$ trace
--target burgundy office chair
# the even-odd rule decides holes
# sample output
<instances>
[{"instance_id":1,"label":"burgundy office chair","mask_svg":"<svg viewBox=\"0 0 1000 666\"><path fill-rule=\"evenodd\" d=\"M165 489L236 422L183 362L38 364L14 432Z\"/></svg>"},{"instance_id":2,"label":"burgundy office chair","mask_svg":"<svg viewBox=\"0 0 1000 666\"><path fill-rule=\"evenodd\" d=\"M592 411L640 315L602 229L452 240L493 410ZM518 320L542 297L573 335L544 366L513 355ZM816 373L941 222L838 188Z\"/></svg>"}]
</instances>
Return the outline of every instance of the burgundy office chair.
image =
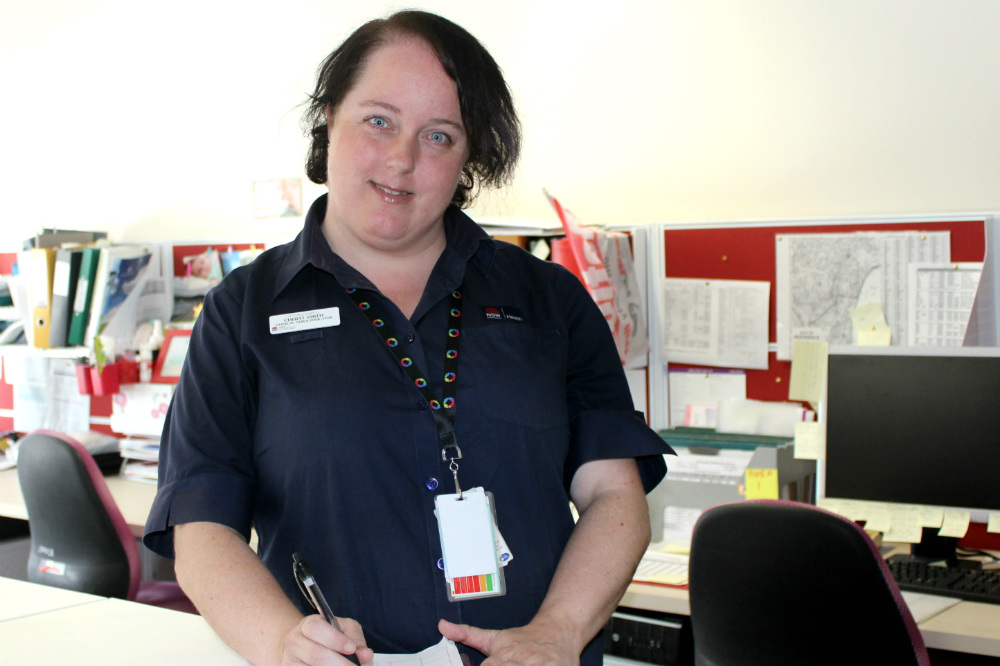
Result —
<instances>
[{"instance_id":1,"label":"burgundy office chair","mask_svg":"<svg viewBox=\"0 0 1000 666\"><path fill-rule=\"evenodd\" d=\"M850 520L810 505L784 501L750 500L713 507L702 514L693 531L689 568L689 594L696 666L837 665L864 663L929 666L928 653L914 621L877 548L860 527Z\"/></svg>"},{"instance_id":2,"label":"burgundy office chair","mask_svg":"<svg viewBox=\"0 0 1000 666\"><path fill-rule=\"evenodd\" d=\"M31 550L28 563L28 579L33 582L105 596L125 599L176 610L198 613L175 581L142 581L139 547L114 500L100 471L89 452L80 444L64 434L39 429L19 439L17 471L28 514L31 537Z\"/></svg>"}]
</instances>

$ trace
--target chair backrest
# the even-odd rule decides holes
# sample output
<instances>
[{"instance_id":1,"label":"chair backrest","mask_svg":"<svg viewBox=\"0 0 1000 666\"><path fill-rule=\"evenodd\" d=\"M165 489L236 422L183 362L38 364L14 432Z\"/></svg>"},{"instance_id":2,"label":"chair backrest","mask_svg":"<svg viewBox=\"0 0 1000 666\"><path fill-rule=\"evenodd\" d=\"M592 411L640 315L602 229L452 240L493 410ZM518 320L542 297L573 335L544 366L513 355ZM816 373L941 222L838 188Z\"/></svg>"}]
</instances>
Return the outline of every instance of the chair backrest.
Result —
<instances>
[{"instance_id":1,"label":"chair backrest","mask_svg":"<svg viewBox=\"0 0 1000 666\"><path fill-rule=\"evenodd\" d=\"M17 472L28 515L31 538L31 551L28 564L28 579L33 582L106 596L135 600L141 577L141 564L138 546L113 498L99 469L89 452L72 438L57 432L40 430L28 434L19 441Z\"/></svg>"},{"instance_id":2,"label":"chair backrest","mask_svg":"<svg viewBox=\"0 0 1000 666\"><path fill-rule=\"evenodd\" d=\"M689 591L696 666L825 664L878 663L929 665L929 658L920 633L884 561L871 539L852 521L813 506L785 501L753 500L713 507L702 514L693 531L689 569Z\"/></svg>"}]
</instances>

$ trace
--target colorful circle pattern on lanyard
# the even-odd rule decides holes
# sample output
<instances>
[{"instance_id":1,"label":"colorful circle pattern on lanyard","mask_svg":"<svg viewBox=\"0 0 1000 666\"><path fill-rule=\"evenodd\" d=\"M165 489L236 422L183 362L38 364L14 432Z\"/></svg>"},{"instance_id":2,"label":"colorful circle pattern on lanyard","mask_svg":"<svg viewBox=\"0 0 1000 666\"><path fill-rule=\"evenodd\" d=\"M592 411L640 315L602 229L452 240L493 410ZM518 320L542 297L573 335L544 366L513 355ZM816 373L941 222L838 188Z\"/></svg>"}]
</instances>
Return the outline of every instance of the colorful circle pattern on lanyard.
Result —
<instances>
[{"instance_id":1,"label":"colorful circle pattern on lanyard","mask_svg":"<svg viewBox=\"0 0 1000 666\"><path fill-rule=\"evenodd\" d=\"M395 357L401 367L413 383L418 388L428 404L434 412L440 430L443 424L437 416L442 410L446 412L449 423L444 426L453 431L455 400L454 396L456 383L461 325L461 289L453 291L450 298L449 320L447 329L443 392L440 399L430 394L426 377L410 357L406 356L399 344L399 339L389 327L386 319L381 317L373 303L367 300L355 289L345 289L345 291L369 320Z\"/></svg>"}]
</instances>

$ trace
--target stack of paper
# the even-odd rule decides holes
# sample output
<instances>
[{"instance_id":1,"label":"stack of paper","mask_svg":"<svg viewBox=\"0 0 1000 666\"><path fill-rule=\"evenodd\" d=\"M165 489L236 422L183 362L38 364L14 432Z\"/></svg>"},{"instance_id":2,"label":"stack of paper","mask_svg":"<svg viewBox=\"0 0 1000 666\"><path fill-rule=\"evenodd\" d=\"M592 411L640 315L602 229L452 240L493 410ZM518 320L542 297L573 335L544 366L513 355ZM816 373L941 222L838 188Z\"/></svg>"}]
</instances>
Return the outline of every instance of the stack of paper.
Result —
<instances>
[{"instance_id":1,"label":"stack of paper","mask_svg":"<svg viewBox=\"0 0 1000 666\"><path fill-rule=\"evenodd\" d=\"M159 439L127 438L120 441L119 448L122 458L121 476L129 479L156 483L157 482L159 451Z\"/></svg>"},{"instance_id":2,"label":"stack of paper","mask_svg":"<svg viewBox=\"0 0 1000 666\"><path fill-rule=\"evenodd\" d=\"M676 586L688 585L688 570L689 556L675 553L667 553L654 550L647 550L642 559L632 579L639 582Z\"/></svg>"}]
</instances>

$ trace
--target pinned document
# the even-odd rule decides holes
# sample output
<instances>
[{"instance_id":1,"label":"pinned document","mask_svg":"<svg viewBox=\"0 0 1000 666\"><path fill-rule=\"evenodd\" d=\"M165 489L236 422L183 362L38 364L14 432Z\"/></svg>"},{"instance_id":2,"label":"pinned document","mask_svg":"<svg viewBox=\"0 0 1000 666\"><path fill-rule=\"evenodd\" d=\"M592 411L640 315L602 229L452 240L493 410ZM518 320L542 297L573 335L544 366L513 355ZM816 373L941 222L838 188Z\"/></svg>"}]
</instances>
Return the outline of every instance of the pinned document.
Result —
<instances>
[{"instance_id":1,"label":"pinned document","mask_svg":"<svg viewBox=\"0 0 1000 666\"><path fill-rule=\"evenodd\" d=\"M713 428L718 426L717 413L719 401L725 399L746 399L746 374L744 370L727 369L670 368L668 375L668 392L670 408L670 424L674 427L682 425L687 426Z\"/></svg>"},{"instance_id":2,"label":"pinned document","mask_svg":"<svg viewBox=\"0 0 1000 666\"><path fill-rule=\"evenodd\" d=\"M768 316L770 283L761 281L715 280L680 278L665 278L661 283L663 291L662 329L664 333L662 343L668 359L672 362L739 368L764 369L768 368Z\"/></svg>"},{"instance_id":3,"label":"pinned document","mask_svg":"<svg viewBox=\"0 0 1000 666\"><path fill-rule=\"evenodd\" d=\"M949 263L919 263L909 264L908 297L908 339L904 342L909 346L962 346L985 264L973 262Z\"/></svg>"}]
</instances>

